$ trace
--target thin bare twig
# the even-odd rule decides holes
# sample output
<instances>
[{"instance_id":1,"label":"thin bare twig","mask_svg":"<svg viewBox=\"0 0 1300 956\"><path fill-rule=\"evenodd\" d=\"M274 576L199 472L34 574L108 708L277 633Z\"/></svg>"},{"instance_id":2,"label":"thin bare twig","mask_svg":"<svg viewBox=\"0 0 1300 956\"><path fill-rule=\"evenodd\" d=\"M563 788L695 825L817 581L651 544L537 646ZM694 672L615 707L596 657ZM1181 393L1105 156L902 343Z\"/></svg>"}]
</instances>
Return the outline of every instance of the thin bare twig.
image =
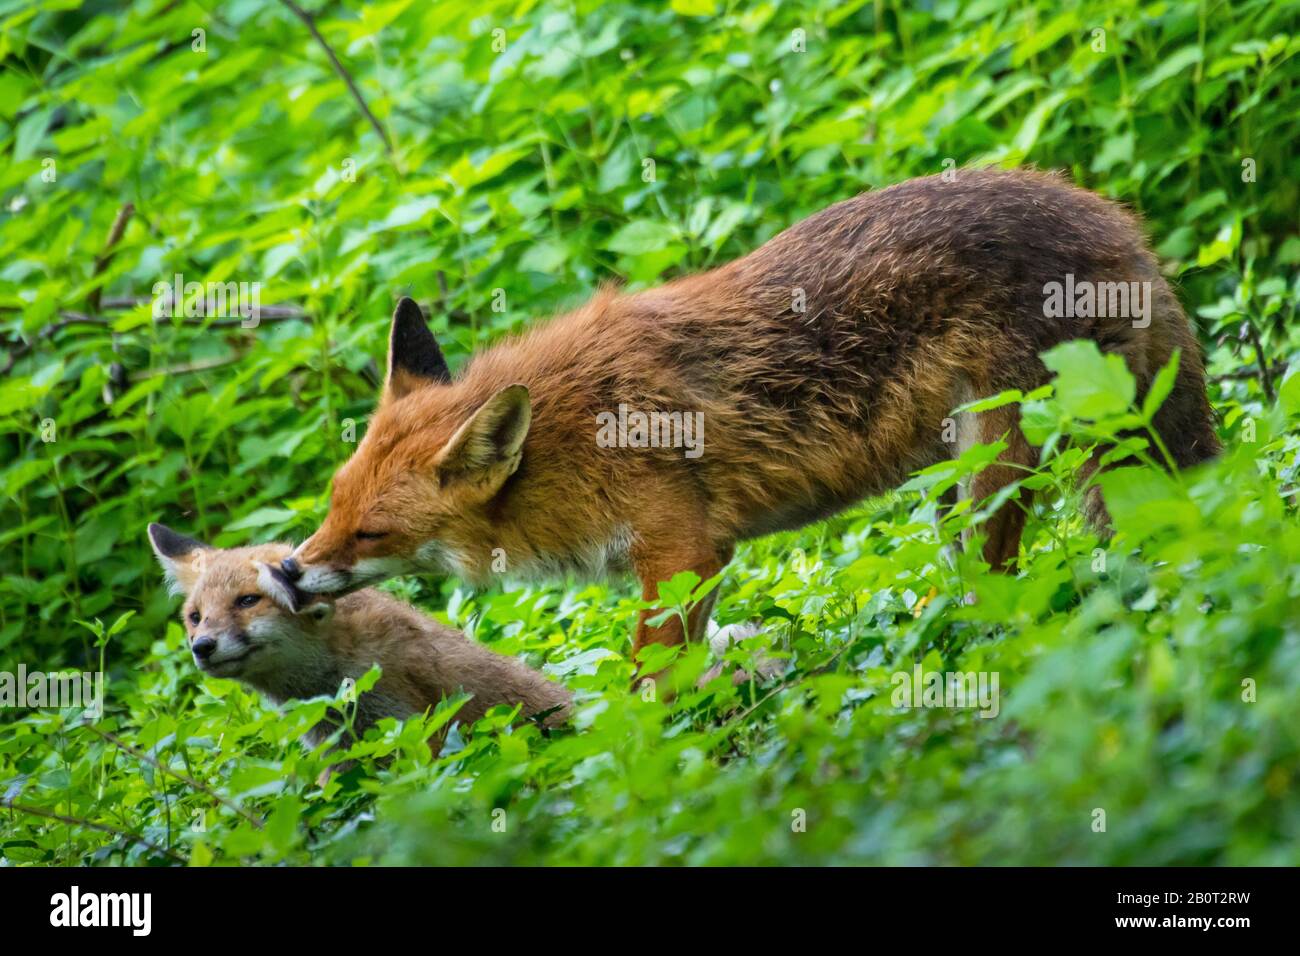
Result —
<instances>
[{"instance_id":1,"label":"thin bare twig","mask_svg":"<svg viewBox=\"0 0 1300 956\"><path fill-rule=\"evenodd\" d=\"M152 756L142 751L113 734L88 724L81 724L84 728L104 738L128 753L150 764L163 773L168 774L220 803L224 806L246 819L260 830L263 825L261 820L232 801L191 777L163 764Z\"/></svg>"},{"instance_id":2,"label":"thin bare twig","mask_svg":"<svg viewBox=\"0 0 1300 956\"><path fill-rule=\"evenodd\" d=\"M118 211L111 228L103 251L96 260L92 272L92 281L100 276L107 268L113 257L115 249L124 234L135 209L132 203L128 202ZM98 311L102 293L102 286L96 286L88 296L87 304L90 311Z\"/></svg>"},{"instance_id":3,"label":"thin bare twig","mask_svg":"<svg viewBox=\"0 0 1300 956\"><path fill-rule=\"evenodd\" d=\"M471 318L468 312L460 308L453 308L450 303L450 296L448 284L445 272L441 269L436 271L436 277L439 289L439 298L436 303L441 311L447 315L449 324L453 324L457 322L468 322Z\"/></svg>"},{"instance_id":4,"label":"thin bare twig","mask_svg":"<svg viewBox=\"0 0 1300 956\"><path fill-rule=\"evenodd\" d=\"M188 862L183 856L165 847L160 846L133 832L110 825L61 814L41 808L24 805L8 800L4 800L5 807L34 816L52 820L69 825L82 827L136 842L156 853L161 854L182 865Z\"/></svg>"},{"instance_id":5,"label":"thin bare twig","mask_svg":"<svg viewBox=\"0 0 1300 956\"><path fill-rule=\"evenodd\" d=\"M82 325L99 329L110 324L115 320L103 315L94 315L62 309L59 313L60 320L43 327L34 334L31 339L7 345L8 360L0 372L8 372L19 359L32 351L40 340L48 338L71 326ZM313 317L293 306L265 306L260 308L258 324L269 323L298 319L311 321ZM207 320L201 317L187 317L179 320L182 326L214 328L254 328L245 325L246 319L237 317ZM105 301L101 307L108 309L125 309L147 304L150 300L137 300L114 299ZM159 325L171 324L174 320L165 316L152 319L153 323Z\"/></svg>"},{"instance_id":6,"label":"thin bare twig","mask_svg":"<svg viewBox=\"0 0 1300 956\"><path fill-rule=\"evenodd\" d=\"M129 382L134 383L161 376L169 377L200 372L240 363L245 358L242 354L233 358L198 360L193 362L142 370L130 373L128 377Z\"/></svg>"},{"instance_id":7,"label":"thin bare twig","mask_svg":"<svg viewBox=\"0 0 1300 956\"><path fill-rule=\"evenodd\" d=\"M266 305L258 307L259 316L263 319L288 319L295 318L310 319L311 317L298 306L290 305ZM154 298L142 296L129 296L105 299L102 304L103 311L127 310L152 305ZM201 325L206 321L202 318L188 317L183 320L184 324ZM169 317L164 316L153 320L160 323L170 321ZM97 317L107 322L107 317ZM238 322L243 320L234 319L229 322Z\"/></svg>"},{"instance_id":8,"label":"thin bare twig","mask_svg":"<svg viewBox=\"0 0 1300 956\"><path fill-rule=\"evenodd\" d=\"M129 310L152 305L153 299L146 297L104 298L99 313L91 314L70 310L60 310L59 314L75 323L96 324L108 324L114 320L102 312ZM305 319L309 320L313 317L297 306L287 305L268 305L257 308L261 320ZM216 320L209 324L204 316L182 318L182 325L215 325L219 322L230 324L240 323L244 319ZM153 317L154 324L165 324L173 321L170 316ZM16 312L21 311L18 307L0 305L0 312Z\"/></svg>"},{"instance_id":9,"label":"thin bare twig","mask_svg":"<svg viewBox=\"0 0 1300 956\"><path fill-rule=\"evenodd\" d=\"M1259 379L1261 374L1259 369L1252 367L1248 367L1210 377L1210 381L1215 382L1255 379ZM1270 380L1275 380L1287 371L1289 363L1285 361L1278 361L1269 366L1267 375Z\"/></svg>"},{"instance_id":10,"label":"thin bare twig","mask_svg":"<svg viewBox=\"0 0 1300 956\"><path fill-rule=\"evenodd\" d=\"M249 319L242 317L207 319L206 317L185 317L180 319L180 324L186 326L212 328L228 328L233 327L254 328L263 322L274 322L295 319L310 320L310 316L298 309L291 307L268 306L259 308L257 321L253 324L247 324ZM64 321L56 324L61 327L72 324L81 324L95 326L108 325L113 321L106 316L92 315L65 310L58 313ZM152 318L153 325L171 325L175 320L169 316Z\"/></svg>"},{"instance_id":11,"label":"thin bare twig","mask_svg":"<svg viewBox=\"0 0 1300 956\"><path fill-rule=\"evenodd\" d=\"M835 666L838 661L855 643L851 640L833 654L828 660L808 671L797 674L783 680L774 688L743 711L728 718L721 729L729 733L742 724L751 715L778 694L800 683L808 678L827 672Z\"/></svg>"},{"instance_id":12,"label":"thin bare twig","mask_svg":"<svg viewBox=\"0 0 1300 956\"><path fill-rule=\"evenodd\" d=\"M370 109L352 77L318 29L313 16L292 0L281 0L282 4L292 12L302 21L325 52L335 71L345 83L359 108L381 139L395 167L401 171L392 142L386 130Z\"/></svg>"},{"instance_id":13,"label":"thin bare twig","mask_svg":"<svg viewBox=\"0 0 1300 956\"><path fill-rule=\"evenodd\" d=\"M1263 345L1258 332L1253 321L1247 318L1244 323L1244 329L1250 340L1256 355L1259 378L1266 400L1271 403L1275 396L1274 390Z\"/></svg>"}]
</instances>

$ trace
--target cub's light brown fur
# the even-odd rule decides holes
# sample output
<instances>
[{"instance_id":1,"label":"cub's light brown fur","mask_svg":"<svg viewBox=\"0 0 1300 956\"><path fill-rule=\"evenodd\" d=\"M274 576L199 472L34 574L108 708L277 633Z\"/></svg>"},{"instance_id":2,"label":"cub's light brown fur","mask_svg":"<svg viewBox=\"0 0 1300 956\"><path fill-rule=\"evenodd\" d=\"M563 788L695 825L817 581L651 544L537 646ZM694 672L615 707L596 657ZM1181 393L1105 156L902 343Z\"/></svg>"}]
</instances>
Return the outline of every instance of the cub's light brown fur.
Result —
<instances>
[{"instance_id":1,"label":"cub's light brown fur","mask_svg":"<svg viewBox=\"0 0 1300 956\"><path fill-rule=\"evenodd\" d=\"M1179 466L1192 465L1218 451L1196 340L1135 219L1120 206L1046 173L963 169L952 183L930 176L838 203L786 230L751 254L707 273L627 296L605 291L581 308L481 352L454 380L413 304L405 299L394 319L387 386L364 440L335 477L331 510L322 526L284 566L304 590L339 593L400 572L449 572L477 581L489 578L494 554L503 554L511 571L526 574L635 570L648 600L657 597L657 583L688 569L708 579L729 561L736 541L800 526L900 484L911 471L959 454L969 442L1009 438L1002 462L980 474L970 490L982 499L1017 477L1038 455L1021 434L1015 407L979 414L956 447L942 442L944 419L963 401L1013 388L1030 390L1049 379L1038 354L1063 340L1086 338L1123 357L1143 393L1174 349L1182 350L1178 379L1155 424ZM622 404L644 411L703 412L704 454L687 459L681 449L598 447L596 416ZM1150 325L1139 329L1130 318L1047 318L1044 287L1069 275L1082 282L1151 282ZM1024 497L1003 507L988 523L984 557L996 569L1013 565L1024 520ZM650 629L642 614L633 651L650 641L675 643L683 637L676 619ZM1105 524L1105 507L1095 492L1088 498L1091 518ZM690 625L696 632L709 609L702 605Z\"/></svg>"},{"instance_id":2,"label":"cub's light brown fur","mask_svg":"<svg viewBox=\"0 0 1300 956\"><path fill-rule=\"evenodd\" d=\"M150 540L173 586L186 595L182 615L196 662L204 672L245 682L276 702L336 694L344 678L358 679L377 663L384 672L374 689L359 696L355 728L359 734L383 717L404 718L434 708L442 698L464 691L474 696L460 708L455 719L473 723L495 704L522 705L521 717L541 716L545 725L552 726L567 718L571 697L566 689L519 661L491 651L383 592L367 588L335 599L319 599L300 608L298 596L279 571L279 562L291 552L291 545L277 543L230 549L209 548L156 524L149 527ZM313 744L321 742L334 728L323 724L310 735ZM206 657L197 653L201 640L216 641ZM254 597L258 599L246 608L239 603Z\"/></svg>"}]
</instances>

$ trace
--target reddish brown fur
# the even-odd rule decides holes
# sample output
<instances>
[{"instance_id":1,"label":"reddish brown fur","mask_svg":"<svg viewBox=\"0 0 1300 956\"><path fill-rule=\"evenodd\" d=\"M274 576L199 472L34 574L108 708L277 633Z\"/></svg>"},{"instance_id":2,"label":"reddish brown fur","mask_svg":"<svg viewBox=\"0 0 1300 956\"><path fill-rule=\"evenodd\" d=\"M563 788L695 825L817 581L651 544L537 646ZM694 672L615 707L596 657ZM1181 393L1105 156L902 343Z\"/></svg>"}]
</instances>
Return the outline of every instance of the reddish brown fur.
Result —
<instances>
[{"instance_id":1,"label":"reddish brown fur","mask_svg":"<svg viewBox=\"0 0 1300 956\"><path fill-rule=\"evenodd\" d=\"M1143 391L1175 347L1183 353L1177 385L1157 419L1159 431L1180 465L1190 465L1217 452L1197 343L1134 218L1115 204L1049 175L1030 171L963 170L953 183L929 176L839 203L795 225L749 255L712 271L627 296L604 291L583 307L478 354L455 381L410 383L387 393L354 457L335 476L332 510L321 528L294 555L305 568L347 570L364 557L379 575L434 568L412 558L421 544L437 540L452 555L441 564L471 580L487 578L494 548L503 548L511 570L545 572L617 570L627 562L640 577L647 600L657 596L656 584L685 569L707 578L727 563L738 540L804 525L899 484L910 472L959 452L940 440L943 421L960 402L1009 388L1032 389L1049 378L1037 354L1064 339L1087 338L1124 357ZM520 456L483 465L471 481L458 479L442 457L451 436L501 389L516 382L528 386L532 419ZM703 457L687 460L680 449L598 448L596 416L624 404L640 410L702 411L706 428ZM1146 330L1122 319L1051 319L1044 316L1044 286L1069 274L1082 281L1151 281L1155 302ZM1013 502L989 522L985 557L998 568L1014 562L1024 515ZM1009 432L1008 464L1033 464L1037 453L1020 436L1014 410L982 415L974 434L987 442ZM634 651L649 641L675 643L683 637L676 621L648 629L646 612L638 625ZM1017 475L1009 466L982 473L973 494L986 496ZM370 524L390 531L386 539L358 542L355 531ZM803 290L807 311L793 310L796 290ZM1104 521L1104 509L1094 495L1092 516Z\"/></svg>"}]
</instances>

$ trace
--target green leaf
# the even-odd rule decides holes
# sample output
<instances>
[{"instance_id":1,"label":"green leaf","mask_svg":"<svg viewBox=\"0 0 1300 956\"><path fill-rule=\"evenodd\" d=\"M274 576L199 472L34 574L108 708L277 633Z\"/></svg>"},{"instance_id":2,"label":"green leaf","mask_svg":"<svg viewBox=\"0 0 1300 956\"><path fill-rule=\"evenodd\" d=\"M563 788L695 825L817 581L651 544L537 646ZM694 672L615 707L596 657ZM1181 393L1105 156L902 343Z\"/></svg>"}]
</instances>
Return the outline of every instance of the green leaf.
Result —
<instances>
[{"instance_id":1,"label":"green leaf","mask_svg":"<svg viewBox=\"0 0 1300 956\"><path fill-rule=\"evenodd\" d=\"M716 11L716 0L671 0L671 7L673 11L685 16L713 16Z\"/></svg>"},{"instance_id":2,"label":"green leaf","mask_svg":"<svg viewBox=\"0 0 1300 956\"><path fill-rule=\"evenodd\" d=\"M1180 359L1180 351L1175 348L1168 363L1161 368L1153 380L1142 405L1142 416L1147 423L1151 423L1161 405L1173 389L1176 382Z\"/></svg>"},{"instance_id":3,"label":"green leaf","mask_svg":"<svg viewBox=\"0 0 1300 956\"><path fill-rule=\"evenodd\" d=\"M1278 397L1280 406L1288 417L1292 417L1300 413L1300 371L1292 370L1278 387Z\"/></svg>"},{"instance_id":4,"label":"green leaf","mask_svg":"<svg viewBox=\"0 0 1300 956\"><path fill-rule=\"evenodd\" d=\"M662 581L658 583L658 598L660 605L675 606L683 606L689 603L694 590L701 582L700 576L691 571L677 572L669 581Z\"/></svg>"},{"instance_id":5,"label":"green leaf","mask_svg":"<svg viewBox=\"0 0 1300 956\"><path fill-rule=\"evenodd\" d=\"M560 271L565 264L570 254L567 244L561 240L544 240L529 247L528 251L520 258L519 269L525 271L534 271L548 274Z\"/></svg>"},{"instance_id":6,"label":"green leaf","mask_svg":"<svg viewBox=\"0 0 1300 956\"><path fill-rule=\"evenodd\" d=\"M1136 391L1135 381L1119 355L1102 353L1091 339L1060 343L1042 355L1042 360L1056 375L1054 382L1056 400L1072 417L1094 421L1126 412L1134 402Z\"/></svg>"},{"instance_id":7,"label":"green leaf","mask_svg":"<svg viewBox=\"0 0 1300 956\"><path fill-rule=\"evenodd\" d=\"M1166 472L1146 467L1122 467L1105 471L1098 478L1108 510L1117 530L1127 531L1135 541L1147 540L1158 531L1166 528L1190 531L1200 524L1200 512L1184 491Z\"/></svg>"},{"instance_id":8,"label":"green leaf","mask_svg":"<svg viewBox=\"0 0 1300 956\"><path fill-rule=\"evenodd\" d=\"M259 508L240 519L227 525L226 531L244 530L278 524L283 524L294 521L298 518L298 513L288 509L272 506Z\"/></svg>"},{"instance_id":9,"label":"green leaf","mask_svg":"<svg viewBox=\"0 0 1300 956\"><path fill-rule=\"evenodd\" d=\"M605 244L604 248L617 253L631 255L639 255L658 250L675 242L678 236L676 229L670 225L659 221L642 219L629 223L618 230Z\"/></svg>"},{"instance_id":10,"label":"green leaf","mask_svg":"<svg viewBox=\"0 0 1300 956\"><path fill-rule=\"evenodd\" d=\"M1067 98L1065 91L1059 91L1046 97L1035 106L1024 119L1012 141L1012 150L1023 157L1029 155L1040 137L1043 126L1055 111Z\"/></svg>"},{"instance_id":11,"label":"green leaf","mask_svg":"<svg viewBox=\"0 0 1300 956\"><path fill-rule=\"evenodd\" d=\"M1203 54L1201 47L1194 45L1188 45L1166 56L1136 84L1136 92L1142 94L1172 78L1184 70L1201 61Z\"/></svg>"}]
</instances>

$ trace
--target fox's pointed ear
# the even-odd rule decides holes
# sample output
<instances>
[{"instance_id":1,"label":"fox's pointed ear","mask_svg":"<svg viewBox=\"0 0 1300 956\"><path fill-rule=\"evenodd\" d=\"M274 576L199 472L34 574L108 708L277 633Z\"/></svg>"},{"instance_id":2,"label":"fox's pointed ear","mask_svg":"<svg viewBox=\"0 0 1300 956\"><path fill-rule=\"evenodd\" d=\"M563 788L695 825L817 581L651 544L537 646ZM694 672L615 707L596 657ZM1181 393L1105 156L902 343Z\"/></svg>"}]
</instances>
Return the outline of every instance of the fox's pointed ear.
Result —
<instances>
[{"instance_id":1,"label":"fox's pointed ear","mask_svg":"<svg viewBox=\"0 0 1300 956\"><path fill-rule=\"evenodd\" d=\"M451 375L444 357L417 304L410 297L403 297L396 307L390 331L387 378L383 397L385 401L396 400L424 385L450 383Z\"/></svg>"},{"instance_id":2,"label":"fox's pointed ear","mask_svg":"<svg viewBox=\"0 0 1300 956\"><path fill-rule=\"evenodd\" d=\"M441 481L468 479L476 484L491 486L484 490L493 491L518 468L522 458L522 448L531 423L531 403L528 389L523 384L513 384L495 393L456 432L438 457L437 465Z\"/></svg>"},{"instance_id":3,"label":"fox's pointed ear","mask_svg":"<svg viewBox=\"0 0 1300 956\"><path fill-rule=\"evenodd\" d=\"M164 571L169 588L173 593L188 594L203 572L207 553L211 550L207 545L174 531L160 523L149 523L148 534L152 546Z\"/></svg>"}]
</instances>

